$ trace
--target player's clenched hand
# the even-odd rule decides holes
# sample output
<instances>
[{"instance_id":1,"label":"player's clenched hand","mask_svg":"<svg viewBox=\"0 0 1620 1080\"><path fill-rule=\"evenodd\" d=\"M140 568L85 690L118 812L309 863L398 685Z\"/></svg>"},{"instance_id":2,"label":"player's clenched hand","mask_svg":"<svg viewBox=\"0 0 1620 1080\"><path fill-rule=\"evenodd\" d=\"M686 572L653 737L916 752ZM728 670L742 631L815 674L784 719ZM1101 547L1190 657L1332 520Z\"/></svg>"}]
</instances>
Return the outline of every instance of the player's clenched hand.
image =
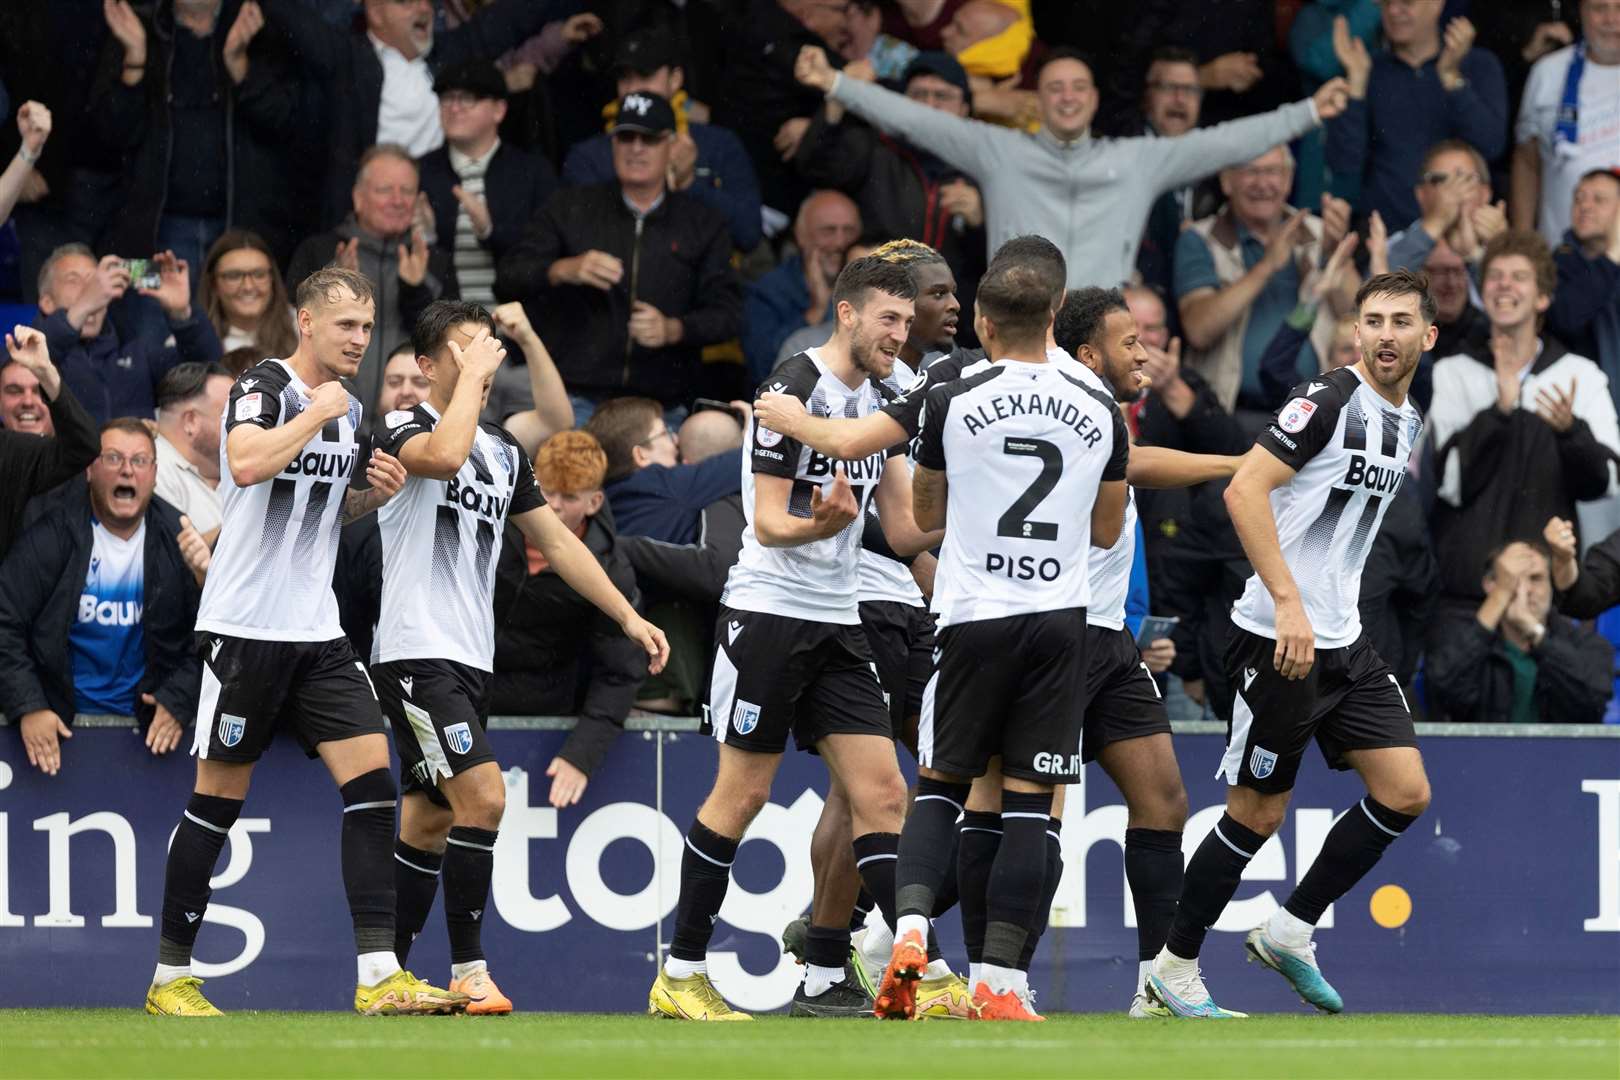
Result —
<instances>
[{"instance_id":1,"label":"player's clenched hand","mask_svg":"<svg viewBox=\"0 0 1620 1080\"><path fill-rule=\"evenodd\" d=\"M403 487L407 477L406 471L398 459L380 450L374 450L367 467L367 477L373 491L377 492L384 500L391 498Z\"/></svg>"},{"instance_id":2,"label":"player's clenched hand","mask_svg":"<svg viewBox=\"0 0 1620 1080\"><path fill-rule=\"evenodd\" d=\"M323 421L337 419L347 414L350 406L349 393L339 381L334 379L323 383L315 388L309 395L310 409L321 417Z\"/></svg>"},{"instance_id":3,"label":"player's clenched hand","mask_svg":"<svg viewBox=\"0 0 1620 1080\"><path fill-rule=\"evenodd\" d=\"M817 526L818 535L824 538L836 535L852 522L859 513L859 507L845 472L839 468L832 483L812 491L811 510L812 519Z\"/></svg>"},{"instance_id":4,"label":"player's clenched hand","mask_svg":"<svg viewBox=\"0 0 1620 1080\"><path fill-rule=\"evenodd\" d=\"M505 357L506 351L497 338L490 333L487 327L481 327L464 349L452 340L448 343L450 351L458 366L461 375L478 380L481 385L489 383Z\"/></svg>"},{"instance_id":5,"label":"player's clenched hand","mask_svg":"<svg viewBox=\"0 0 1620 1080\"><path fill-rule=\"evenodd\" d=\"M148 729L145 744L153 755L162 755L174 750L180 743L184 729L177 719L160 703L150 694L141 694L143 703L156 706L155 715Z\"/></svg>"},{"instance_id":6,"label":"player's clenched hand","mask_svg":"<svg viewBox=\"0 0 1620 1080\"><path fill-rule=\"evenodd\" d=\"M767 391L760 394L753 407L753 417L758 425L778 434L791 438L798 438L798 421L807 416L803 400L791 394Z\"/></svg>"},{"instance_id":7,"label":"player's clenched hand","mask_svg":"<svg viewBox=\"0 0 1620 1080\"><path fill-rule=\"evenodd\" d=\"M656 675L662 671L668 660L670 647L664 633L660 628L637 615L633 615L621 626L625 635L643 647L649 656L648 670L649 674Z\"/></svg>"},{"instance_id":8,"label":"player's clenched hand","mask_svg":"<svg viewBox=\"0 0 1620 1080\"><path fill-rule=\"evenodd\" d=\"M20 734L30 763L48 776L54 776L59 770L61 762L59 738L72 738L72 732L54 711L47 709L25 713L19 721Z\"/></svg>"},{"instance_id":9,"label":"player's clenched hand","mask_svg":"<svg viewBox=\"0 0 1620 1080\"><path fill-rule=\"evenodd\" d=\"M1302 604L1297 600L1278 605L1276 616L1277 645L1274 655L1274 667L1284 678L1292 680L1304 679L1314 664L1314 631Z\"/></svg>"},{"instance_id":10,"label":"player's clenched hand","mask_svg":"<svg viewBox=\"0 0 1620 1080\"><path fill-rule=\"evenodd\" d=\"M559 809L578 803L588 784L588 776L572 764L559 756L552 760L545 774L553 779L549 799L551 805Z\"/></svg>"}]
</instances>

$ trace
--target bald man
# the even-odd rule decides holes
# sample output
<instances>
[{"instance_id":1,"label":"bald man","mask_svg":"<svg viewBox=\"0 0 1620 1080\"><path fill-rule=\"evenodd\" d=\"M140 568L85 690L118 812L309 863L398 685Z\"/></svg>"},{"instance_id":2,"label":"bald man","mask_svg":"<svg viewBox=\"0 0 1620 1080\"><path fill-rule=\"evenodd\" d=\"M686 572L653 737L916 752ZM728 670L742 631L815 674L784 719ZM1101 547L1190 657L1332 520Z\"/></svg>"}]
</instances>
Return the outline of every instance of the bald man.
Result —
<instances>
[{"instance_id":1,"label":"bald man","mask_svg":"<svg viewBox=\"0 0 1620 1080\"><path fill-rule=\"evenodd\" d=\"M683 423L679 431L679 450L681 465L696 465L720 453L741 448L743 428L736 414L716 409L704 409L690 415Z\"/></svg>"},{"instance_id":2,"label":"bald man","mask_svg":"<svg viewBox=\"0 0 1620 1080\"><path fill-rule=\"evenodd\" d=\"M782 342L795 331L827 320L832 284L845 263L847 250L860 238L862 226L860 211L848 196L830 189L819 189L807 197L799 208L794 227L795 251L774 270L748 287L744 303L743 345L752 381L761 382L774 367Z\"/></svg>"}]
</instances>

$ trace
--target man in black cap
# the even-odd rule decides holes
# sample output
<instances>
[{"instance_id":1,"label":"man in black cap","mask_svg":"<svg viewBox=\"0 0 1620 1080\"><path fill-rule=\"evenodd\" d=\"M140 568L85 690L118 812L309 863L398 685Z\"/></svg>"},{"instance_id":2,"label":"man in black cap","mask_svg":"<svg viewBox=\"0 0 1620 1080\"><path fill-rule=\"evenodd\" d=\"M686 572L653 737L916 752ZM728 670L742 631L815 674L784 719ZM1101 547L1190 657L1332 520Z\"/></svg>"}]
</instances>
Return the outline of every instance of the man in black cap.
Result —
<instances>
[{"instance_id":1,"label":"man in black cap","mask_svg":"<svg viewBox=\"0 0 1620 1080\"><path fill-rule=\"evenodd\" d=\"M814 187L841 190L856 200L867 235L905 238L917 239L941 252L952 269L963 310L971 312L977 284L985 266L984 205L978 188L968 177L927 150L897 137L886 136L857 119L846 116L844 108L829 98L813 117L790 162ZM967 74L959 62L946 52L922 52L906 68L899 84L908 98L955 116L970 116L971 96ZM862 59L848 66L851 71L871 65Z\"/></svg>"},{"instance_id":2,"label":"man in black cap","mask_svg":"<svg viewBox=\"0 0 1620 1080\"><path fill-rule=\"evenodd\" d=\"M699 389L702 347L735 337L740 326L741 292L730 264L731 244L724 215L685 190L670 190L668 180L677 122L667 98L638 90L621 98L610 134L614 177L610 182L559 189L526 228L521 239L499 260L495 294L500 301L518 300L530 305L532 322L546 328L546 338L574 400L576 423L584 424L601 400L628 395L655 396L664 406L673 428Z\"/></svg>"},{"instance_id":3,"label":"man in black cap","mask_svg":"<svg viewBox=\"0 0 1620 1080\"><path fill-rule=\"evenodd\" d=\"M615 70L619 98L641 90L658 95L670 101L676 124L668 182L670 190L687 192L726 216L732 245L739 251L751 251L761 240L760 194L754 168L739 138L727 128L693 121L688 117L683 61L679 44L670 33L643 32L627 37L617 51ZM562 183L567 186L609 182L615 173L609 135L603 133L575 144L563 162ZM604 107L604 116L610 129L616 120L618 101Z\"/></svg>"},{"instance_id":4,"label":"man in black cap","mask_svg":"<svg viewBox=\"0 0 1620 1080\"><path fill-rule=\"evenodd\" d=\"M507 110L505 80L492 62L475 58L440 70L434 84L446 143L420 159L420 189L427 195L436 223L435 247L452 256L461 298L493 308L496 260L517 241L525 226L557 187L554 171L545 157L502 142L498 132Z\"/></svg>"}]
</instances>

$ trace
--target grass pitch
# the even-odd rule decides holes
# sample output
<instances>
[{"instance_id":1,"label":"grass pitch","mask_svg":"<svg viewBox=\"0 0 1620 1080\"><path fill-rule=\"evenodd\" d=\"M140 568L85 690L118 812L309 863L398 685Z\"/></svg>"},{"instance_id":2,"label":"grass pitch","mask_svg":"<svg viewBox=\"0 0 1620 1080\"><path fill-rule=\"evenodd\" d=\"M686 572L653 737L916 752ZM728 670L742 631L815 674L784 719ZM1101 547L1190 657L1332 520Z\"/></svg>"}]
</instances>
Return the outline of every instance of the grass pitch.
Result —
<instances>
[{"instance_id":1,"label":"grass pitch","mask_svg":"<svg viewBox=\"0 0 1620 1080\"><path fill-rule=\"evenodd\" d=\"M1620 1018L1391 1015L1271 1016L1228 1022L1131 1021L1117 1016L1056 1015L1042 1025L791 1020L773 1016L748 1024L701 1025L625 1015L521 1014L506 1018L369 1019L334 1013L237 1013L221 1020L189 1021L149 1017L135 1010L0 1010L0 1076L9 1080L37 1077L379 1077L654 1077L663 1080L814 1076L819 1080L962 1077L989 1080L1029 1077L1233 1078L1428 1077L1615 1078L1620 1075Z\"/></svg>"}]
</instances>

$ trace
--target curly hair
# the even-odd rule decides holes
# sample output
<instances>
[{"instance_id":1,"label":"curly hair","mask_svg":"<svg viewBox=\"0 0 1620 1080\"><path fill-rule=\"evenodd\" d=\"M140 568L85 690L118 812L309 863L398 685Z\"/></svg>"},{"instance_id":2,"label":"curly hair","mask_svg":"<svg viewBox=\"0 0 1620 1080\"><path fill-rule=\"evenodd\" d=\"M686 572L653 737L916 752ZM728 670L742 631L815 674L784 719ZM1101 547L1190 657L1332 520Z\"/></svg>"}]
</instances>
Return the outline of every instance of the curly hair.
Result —
<instances>
[{"instance_id":1,"label":"curly hair","mask_svg":"<svg viewBox=\"0 0 1620 1080\"><path fill-rule=\"evenodd\" d=\"M602 488L607 470L607 457L599 442L586 431L566 430L555 434L539 448L534 465L535 476L543 490L564 494L593 492Z\"/></svg>"},{"instance_id":2,"label":"curly hair","mask_svg":"<svg viewBox=\"0 0 1620 1080\"><path fill-rule=\"evenodd\" d=\"M945 259L937 250L926 244L909 238L901 238L888 241L878 246L869 253L869 257L879 259L885 262L908 267L931 263L944 263Z\"/></svg>"}]
</instances>

